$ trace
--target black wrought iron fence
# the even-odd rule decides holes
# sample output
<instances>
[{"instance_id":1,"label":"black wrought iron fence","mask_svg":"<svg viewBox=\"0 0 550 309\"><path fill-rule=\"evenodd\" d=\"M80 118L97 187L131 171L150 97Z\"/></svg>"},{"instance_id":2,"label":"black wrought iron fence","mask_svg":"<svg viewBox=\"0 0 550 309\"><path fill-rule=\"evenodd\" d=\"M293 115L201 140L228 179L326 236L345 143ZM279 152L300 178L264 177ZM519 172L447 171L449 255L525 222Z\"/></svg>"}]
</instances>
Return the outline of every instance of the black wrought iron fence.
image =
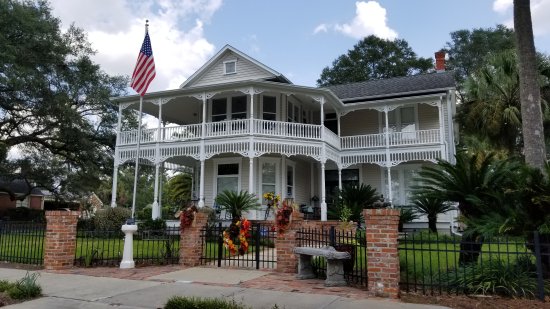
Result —
<instances>
[{"instance_id":1,"label":"black wrought iron fence","mask_svg":"<svg viewBox=\"0 0 550 309\"><path fill-rule=\"evenodd\" d=\"M201 264L222 267L226 266L261 269L274 269L276 266L276 251L275 246L276 236L276 232L272 230L270 225L259 223L252 224L248 241L248 250L243 254L233 254L223 246L223 232L228 228L222 222L218 222L210 225L201 230L201 235L202 243L201 247L202 251Z\"/></svg>"},{"instance_id":2,"label":"black wrought iron fence","mask_svg":"<svg viewBox=\"0 0 550 309\"><path fill-rule=\"evenodd\" d=\"M114 231L109 231L85 230L79 229L77 232L77 243L75 255L75 265L80 267L103 266L118 266L122 258L124 247L124 235L120 230ZM179 227L170 227L160 230L139 230L134 234L133 247L133 257L136 265L153 265L176 264L179 262L179 250L180 234Z\"/></svg>"},{"instance_id":3,"label":"black wrought iron fence","mask_svg":"<svg viewBox=\"0 0 550 309\"><path fill-rule=\"evenodd\" d=\"M303 247L313 247L318 248L327 246L331 246L340 251L350 252L351 259L344 262L344 267L345 277L349 284L368 287L367 268L367 262L366 239L365 234L363 230L353 231L345 231L336 229L333 225L329 228L303 228L297 231L297 236L298 246ZM326 260L322 257L313 257L312 264L314 271L319 278L326 278Z\"/></svg>"},{"instance_id":4,"label":"black wrought iron fence","mask_svg":"<svg viewBox=\"0 0 550 309\"><path fill-rule=\"evenodd\" d=\"M43 265L44 233L45 235L45 223L23 222L0 222L0 261L6 262L39 265Z\"/></svg>"},{"instance_id":5,"label":"black wrought iron fence","mask_svg":"<svg viewBox=\"0 0 550 309\"><path fill-rule=\"evenodd\" d=\"M406 292L413 291L431 295L444 293L463 294L498 294L516 297L535 297L544 300L545 294L550 296L550 235L540 235L535 232L527 239L503 237L480 237L470 241L465 240L458 236L452 236L422 233L405 235L399 240L400 268L401 266L400 282L401 290Z\"/></svg>"}]
</instances>

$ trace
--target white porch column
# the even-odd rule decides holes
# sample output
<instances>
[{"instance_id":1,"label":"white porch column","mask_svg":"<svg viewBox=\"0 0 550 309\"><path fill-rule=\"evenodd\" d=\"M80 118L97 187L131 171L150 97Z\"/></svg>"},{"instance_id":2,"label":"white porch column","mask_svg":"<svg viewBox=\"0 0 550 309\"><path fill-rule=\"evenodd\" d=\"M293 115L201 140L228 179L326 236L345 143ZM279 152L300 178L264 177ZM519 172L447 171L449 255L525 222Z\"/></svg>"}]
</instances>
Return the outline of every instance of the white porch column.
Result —
<instances>
[{"instance_id":1,"label":"white porch column","mask_svg":"<svg viewBox=\"0 0 550 309\"><path fill-rule=\"evenodd\" d=\"M154 191L154 199L152 207L152 219L154 220L160 218L160 210L158 192L159 194L159 170L161 162L160 161L160 143L162 136L161 128L162 120L162 99L158 99L159 109L158 116L157 139L155 157L155 168Z\"/></svg>"},{"instance_id":2,"label":"white porch column","mask_svg":"<svg viewBox=\"0 0 550 309\"><path fill-rule=\"evenodd\" d=\"M325 140L324 137L324 106L325 100L324 102L324 97L321 97L320 100L320 125L321 129L320 134L322 142L323 141Z\"/></svg>"},{"instance_id":3,"label":"white porch column","mask_svg":"<svg viewBox=\"0 0 550 309\"><path fill-rule=\"evenodd\" d=\"M442 97L440 95L440 98L437 104L439 120L439 132L440 136L441 152L441 158L448 161L447 154L445 140L444 122L443 111Z\"/></svg>"},{"instance_id":4,"label":"white porch column","mask_svg":"<svg viewBox=\"0 0 550 309\"><path fill-rule=\"evenodd\" d=\"M250 117L249 122L250 120L249 126L250 124L249 133L251 135L255 134L254 133L254 125L253 127L254 121L254 90L251 86L249 93L250 97Z\"/></svg>"},{"instance_id":5,"label":"white porch column","mask_svg":"<svg viewBox=\"0 0 550 309\"><path fill-rule=\"evenodd\" d=\"M204 196L205 176L205 162L204 158L201 158L200 165L200 175L199 194L199 200L198 207L201 208L205 206Z\"/></svg>"},{"instance_id":6,"label":"white porch column","mask_svg":"<svg viewBox=\"0 0 550 309\"><path fill-rule=\"evenodd\" d=\"M204 196L205 176L205 144L204 142L206 134L206 112L207 94L203 92L202 97L202 101L203 105L202 112L202 120L201 137L200 160L200 171L199 194L199 198L198 207L201 208L205 206Z\"/></svg>"},{"instance_id":7,"label":"white porch column","mask_svg":"<svg viewBox=\"0 0 550 309\"><path fill-rule=\"evenodd\" d=\"M286 198L290 197L287 195L287 169L286 158L283 154L282 156L281 163L281 196L282 198Z\"/></svg>"},{"instance_id":8,"label":"white porch column","mask_svg":"<svg viewBox=\"0 0 550 309\"><path fill-rule=\"evenodd\" d=\"M115 146L114 168L113 171L112 188L111 207L116 207L117 187L118 178L119 152L120 135L121 131L122 111L122 106L120 103L119 106L118 119L116 133L117 136Z\"/></svg>"},{"instance_id":9,"label":"white porch column","mask_svg":"<svg viewBox=\"0 0 550 309\"><path fill-rule=\"evenodd\" d=\"M326 192L325 175L325 164L323 161L321 164L321 214L321 221L327 221L327 210L326 197L325 190Z\"/></svg>"},{"instance_id":10,"label":"white porch column","mask_svg":"<svg viewBox=\"0 0 550 309\"><path fill-rule=\"evenodd\" d=\"M337 113L337 134L339 138L341 135L341 124L340 119L341 117L339 113Z\"/></svg>"},{"instance_id":11,"label":"white porch column","mask_svg":"<svg viewBox=\"0 0 550 309\"><path fill-rule=\"evenodd\" d=\"M339 165L338 170L338 185L340 192L342 189L342 169Z\"/></svg>"},{"instance_id":12,"label":"white porch column","mask_svg":"<svg viewBox=\"0 0 550 309\"><path fill-rule=\"evenodd\" d=\"M391 174L391 160L389 148L389 121L388 114L389 110L388 106L384 106L385 120L385 128L386 150L386 165L387 169L388 189L388 199L391 204L393 198ZM391 207L393 208L393 203Z\"/></svg>"},{"instance_id":13,"label":"white porch column","mask_svg":"<svg viewBox=\"0 0 550 309\"><path fill-rule=\"evenodd\" d=\"M254 159L253 157L249 157L249 186L248 190L250 194L254 194L255 193L254 186Z\"/></svg>"}]
</instances>

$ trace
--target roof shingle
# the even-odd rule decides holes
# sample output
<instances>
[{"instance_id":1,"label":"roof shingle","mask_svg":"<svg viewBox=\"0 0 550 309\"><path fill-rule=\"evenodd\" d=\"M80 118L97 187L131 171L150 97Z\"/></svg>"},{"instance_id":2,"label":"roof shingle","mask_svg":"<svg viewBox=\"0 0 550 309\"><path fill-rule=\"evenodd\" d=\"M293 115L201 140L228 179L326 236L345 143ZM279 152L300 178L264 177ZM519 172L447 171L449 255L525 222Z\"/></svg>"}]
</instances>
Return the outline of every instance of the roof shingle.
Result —
<instances>
[{"instance_id":1,"label":"roof shingle","mask_svg":"<svg viewBox=\"0 0 550 309\"><path fill-rule=\"evenodd\" d=\"M366 100L373 99L381 99L385 97L393 97L408 94L416 94L427 93L442 89L455 88L455 83L454 76L452 71L438 73L422 74L418 75L360 82L326 87L330 90L345 103L354 99L362 99Z\"/></svg>"}]
</instances>

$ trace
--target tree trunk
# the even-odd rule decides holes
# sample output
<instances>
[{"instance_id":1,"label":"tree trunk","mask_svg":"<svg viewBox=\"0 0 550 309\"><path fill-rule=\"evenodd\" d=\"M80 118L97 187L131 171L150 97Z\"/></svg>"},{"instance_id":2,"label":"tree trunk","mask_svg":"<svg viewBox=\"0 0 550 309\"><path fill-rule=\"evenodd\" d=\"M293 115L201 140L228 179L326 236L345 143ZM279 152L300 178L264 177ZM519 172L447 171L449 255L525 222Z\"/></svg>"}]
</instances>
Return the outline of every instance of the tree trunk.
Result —
<instances>
[{"instance_id":1,"label":"tree trunk","mask_svg":"<svg viewBox=\"0 0 550 309\"><path fill-rule=\"evenodd\" d=\"M464 266L469 264L476 263L480 254L482 246L482 240L479 234L474 233L467 236L462 236L461 243L460 241L460 246L459 265Z\"/></svg>"},{"instance_id":2,"label":"tree trunk","mask_svg":"<svg viewBox=\"0 0 550 309\"><path fill-rule=\"evenodd\" d=\"M546 155L544 139L544 132L542 118L540 88L538 80L538 75L536 53L534 43L530 6L530 0L514 0L514 25L516 36L516 47L518 56L519 68L520 94L521 107L522 127L525 160L528 165L543 171L546 160Z\"/></svg>"},{"instance_id":3,"label":"tree trunk","mask_svg":"<svg viewBox=\"0 0 550 309\"><path fill-rule=\"evenodd\" d=\"M437 215L433 216L428 216L428 225L430 232L437 233L437 225L436 227L437 221Z\"/></svg>"}]
</instances>

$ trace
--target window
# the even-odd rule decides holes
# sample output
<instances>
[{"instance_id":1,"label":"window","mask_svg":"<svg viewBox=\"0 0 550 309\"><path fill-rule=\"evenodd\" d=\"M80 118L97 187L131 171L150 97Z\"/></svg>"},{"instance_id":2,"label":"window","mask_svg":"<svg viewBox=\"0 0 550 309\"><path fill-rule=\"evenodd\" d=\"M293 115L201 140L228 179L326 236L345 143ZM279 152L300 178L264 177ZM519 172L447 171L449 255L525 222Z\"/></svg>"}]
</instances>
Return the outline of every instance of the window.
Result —
<instances>
[{"instance_id":1,"label":"window","mask_svg":"<svg viewBox=\"0 0 550 309\"><path fill-rule=\"evenodd\" d=\"M225 61L224 64L224 74L226 75L231 74L235 74L236 72L236 60L231 60L233 61Z\"/></svg>"},{"instance_id":2,"label":"window","mask_svg":"<svg viewBox=\"0 0 550 309\"><path fill-rule=\"evenodd\" d=\"M16 200L16 207L23 207L28 208L29 206L29 197L26 197L25 199L21 201L22 200Z\"/></svg>"},{"instance_id":3,"label":"window","mask_svg":"<svg viewBox=\"0 0 550 309\"><path fill-rule=\"evenodd\" d=\"M406 165L394 167L391 169L391 173L392 203L395 205L407 205L411 203L412 199L412 186L419 184L414 182L417 177L420 166L415 164L416 165ZM388 185L387 172L382 170L385 187L384 197L389 198L389 192L387 184Z\"/></svg>"},{"instance_id":4,"label":"window","mask_svg":"<svg viewBox=\"0 0 550 309\"><path fill-rule=\"evenodd\" d=\"M292 165L287 165L287 176L286 187L287 185L286 196L288 198L294 198L294 166Z\"/></svg>"},{"instance_id":5,"label":"window","mask_svg":"<svg viewBox=\"0 0 550 309\"><path fill-rule=\"evenodd\" d=\"M338 174L338 170L325 170L325 192L327 201L332 201L333 199L339 184ZM343 169L341 178L343 187L348 186L355 186L359 185L359 180L360 176L359 173L359 169Z\"/></svg>"},{"instance_id":6,"label":"window","mask_svg":"<svg viewBox=\"0 0 550 309\"><path fill-rule=\"evenodd\" d=\"M416 110L414 106L410 106L408 107L401 107L394 110L388 112L388 127L390 128L390 132L412 132L416 131ZM381 124L383 129L385 126L385 121L382 116ZM383 130L380 131L383 132Z\"/></svg>"},{"instance_id":7,"label":"window","mask_svg":"<svg viewBox=\"0 0 550 309\"><path fill-rule=\"evenodd\" d=\"M273 158L260 158L259 162L260 182L260 193L262 197L264 193L273 192L277 194L281 194L279 185L281 181L280 176L280 160ZM267 201L263 200L263 204Z\"/></svg>"},{"instance_id":8,"label":"window","mask_svg":"<svg viewBox=\"0 0 550 309\"><path fill-rule=\"evenodd\" d=\"M217 164L216 191L216 195L226 190L239 191L239 163L230 163L228 164Z\"/></svg>"},{"instance_id":9,"label":"window","mask_svg":"<svg viewBox=\"0 0 550 309\"><path fill-rule=\"evenodd\" d=\"M223 98L219 99L213 99L212 102L212 122L216 122L226 120L227 118L227 98Z\"/></svg>"},{"instance_id":10,"label":"window","mask_svg":"<svg viewBox=\"0 0 550 309\"><path fill-rule=\"evenodd\" d=\"M276 97L270 96L263 96L263 110L262 114L264 120L271 120L275 121L276 119L277 106L276 101Z\"/></svg>"},{"instance_id":11,"label":"window","mask_svg":"<svg viewBox=\"0 0 550 309\"><path fill-rule=\"evenodd\" d=\"M245 96L239 96L237 97L232 97L231 100L231 119L242 119L246 118L247 106L247 97Z\"/></svg>"},{"instance_id":12,"label":"window","mask_svg":"<svg viewBox=\"0 0 550 309\"><path fill-rule=\"evenodd\" d=\"M336 134L337 134L338 126L337 116L336 113L329 113L325 115L325 117L324 126Z\"/></svg>"}]
</instances>

